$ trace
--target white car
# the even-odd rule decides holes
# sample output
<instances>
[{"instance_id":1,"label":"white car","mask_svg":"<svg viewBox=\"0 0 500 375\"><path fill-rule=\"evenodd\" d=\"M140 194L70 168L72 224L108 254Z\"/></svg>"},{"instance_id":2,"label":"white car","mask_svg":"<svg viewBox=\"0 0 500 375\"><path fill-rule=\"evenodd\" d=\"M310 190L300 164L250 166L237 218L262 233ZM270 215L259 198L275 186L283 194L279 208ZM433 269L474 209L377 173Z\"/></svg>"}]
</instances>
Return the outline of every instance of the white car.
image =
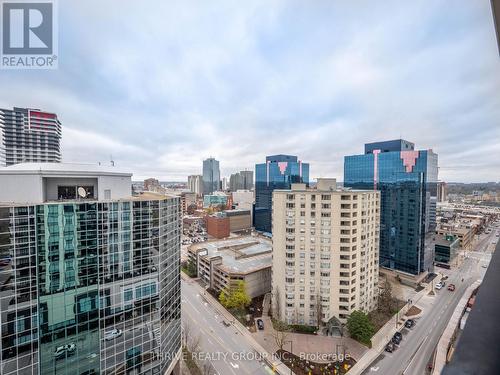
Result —
<instances>
[{"instance_id":1,"label":"white car","mask_svg":"<svg viewBox=\"0 0 500 375\"><path fill-rule=\"evenodd\" d=\"M114 330L107 331L104 336L106 341L109 341L119 337L122 335L122 331L118 329L112 329Z\"/></svg>"},{"instance_id":2,"label":"white car","mask_svg":"<svg viewBox=\"0 0 500 375\"><path fill-rule=\"evenodd\" d=\"M443 286L441 282L439 282L439 283L435 285L435 289L440 290Z\"/></svg>"},{"instance_id":3,"label":"white car","mask_svg":"<svg viewBox=\"0 0 500 375\"><path fill-rule=\"evenodd\" d=\"M76 349L76 345L74 343L70 343L72 344L69 344L57 347L55 351L54 352L54 357L57 359L63 358L67 355L70 355L74 353Z\"/></svg>"}]
</instances>

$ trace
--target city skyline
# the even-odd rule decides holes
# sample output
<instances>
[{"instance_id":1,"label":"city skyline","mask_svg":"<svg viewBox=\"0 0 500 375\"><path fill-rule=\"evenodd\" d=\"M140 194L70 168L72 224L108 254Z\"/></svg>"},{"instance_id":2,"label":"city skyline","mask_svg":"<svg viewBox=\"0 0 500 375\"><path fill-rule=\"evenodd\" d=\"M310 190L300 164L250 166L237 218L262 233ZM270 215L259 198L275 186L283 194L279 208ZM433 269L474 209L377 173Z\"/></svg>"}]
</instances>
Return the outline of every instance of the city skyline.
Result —
<instances>
[{"instance_id":1,"label":"city skyline","mask_svg":"<svg viewBox=\"0 0 500 375\"><path fill-rule=\"evenodd\" d=\"M57 113L63 125L62 148L63 162L107 163L112 155L118 166L133 170L135 180L154 176L162 180L184 181L189 174L200 174L200 161L212 154L221 162L223 176L251 167L264 156L279 153L300 155L311 164L311 178L342 175L344 155L357 154L359 144L387 139L408 138L440 155L440 180L454 182L484 182L498 180L499 160L490 156L500 153L500 91L500 69L490 1L462 2L451 8L445 1L404 4L394 1L362 7L352 4L322 2L313 7L298 3L277 3L259 2L234 8L227 4L153 3L146 8L138 3L119 3L89 1L59 6L60 52L59 69L52 71L4 71L0 77L0 98L0 108L31 107ZM141 30L124 23L124 15L133 15Z\"/></svg>"}]
</instances>

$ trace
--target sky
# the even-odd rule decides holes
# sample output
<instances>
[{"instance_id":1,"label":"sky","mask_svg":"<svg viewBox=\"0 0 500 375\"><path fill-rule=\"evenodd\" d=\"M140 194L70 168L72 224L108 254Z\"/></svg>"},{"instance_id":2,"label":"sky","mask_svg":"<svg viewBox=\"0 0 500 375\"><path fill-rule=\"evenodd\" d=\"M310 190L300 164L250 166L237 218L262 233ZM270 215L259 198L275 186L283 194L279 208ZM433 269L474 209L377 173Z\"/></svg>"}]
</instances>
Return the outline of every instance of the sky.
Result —
<instances>
[{"instance_id":1,"label":"sky","mask_svg":"<svg viewBox=\"0 0 500 375\"><path fill-rule=\"evenodd\" d=\"M444 181L465 182L500 181L500 61L489 0L368 1L271 1L64 0L58 2L59 42L59 66L57 70L0 71L0 108L11 108L15 106L37 108L57 113L63 125L63 162L109 163L111 155L117 166L133 172L135 181L154 176L163 181L186 181L189 174L201 174L202 160L211 156L220 160L222 177L246 169L251 169L271 154L292 154L309 163L311 177L335 177L342 181L344 156L363 153L363 143L391 139L404 138L415 143L417 149L433 149L439 156L439 178Z\"/></svg>"}]
</instances>

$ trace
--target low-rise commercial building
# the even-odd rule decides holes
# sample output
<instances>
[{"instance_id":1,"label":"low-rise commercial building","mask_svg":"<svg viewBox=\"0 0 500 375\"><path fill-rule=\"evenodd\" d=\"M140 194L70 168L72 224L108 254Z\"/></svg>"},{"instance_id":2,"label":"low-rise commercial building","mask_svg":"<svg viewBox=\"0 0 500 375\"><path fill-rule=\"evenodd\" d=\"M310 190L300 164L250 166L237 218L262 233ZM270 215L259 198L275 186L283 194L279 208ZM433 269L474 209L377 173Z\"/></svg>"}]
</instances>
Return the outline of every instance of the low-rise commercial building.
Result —
<instances>
[{"instance_id":1,"label":"low-rise commercial building","mask_svg":"<svg viewBox=\"0 0 500 375\"><path fill-rule=\"evenodd\" d=\"M203 208L207 208L211 207L222 206L220 205L226 206L228 201L228 197L225 193L219 192L217 192L213 194L208 194L204 196L203 201Z\"/></svg>"},{"instance_id":2,"label":"low-rise commercial building","mask_svg":"<svg viewBox=\"0 0 500 375\"><path fill-rule=\"evenodd\" d=\"M291 190L274 190L273 197L273 316L290 324L302 324L314 326L335 322L345 323L348 316L355 310L370 311L376 307L378 291L380 203L380 191L337 189L335 179L318 179L317 189L307 189L305 184L292 184Z\"/></svg>"},{"instance_id":3,"label":"low-rise commercial building","mask_svg":"<svg viewBox=\"0 0 500 375\"><path fill-rule=\"evenodd\" d=\"M272 244L270 240L255 236L248 236L220 241L212 241L191 245L188 249L188 255L191 261L196 264L198 276L208 284L210 288L219 293L223 290L228 290L239 281L244 281L247 294L252 298L263 295L271 291Z\"/></svg>"},{"instance_id":4,"label":"low-rise commercial building","mask_svg":"<svg viewBox=\"0 0 500 375\"><path fill-rule=\"evenodd\" d=\"M239 209L234 209L232 210L227 210L223 212L229 219L229 228L230 232L236 232L251 229L252 225L251 210Z\"/></svg>"},{"instance_id":5,"label":"low-rise commercial building","mask_svg":"<svg viewBox=\"0 0 500 375\"><path fill-rule=\"evenodd\" d=\"M442 223L436 230L436 234L443 236L453 236L459 239L460 247L463 249L468 249L471 247L474 234L474 230L473 227L459 226L454 223L450 224Z\"/></svg>"},{"instance_id":6,"label":"low-rise commercial building","mask_svg":"<svg viewBox=\"0 0 500 375\"><path fill-rule=\"evenodd\" d=\"M439 237L434 240L434 245L435 249L434 253L435 259L434 257L435 264L448 268L453 262L458 254L458 252L460 245L460 240L452 235L448 235L443 237Z\"/></svg>"},{"instance_id":7,"label":"low-rise commercial building","mask_svg":"<svg viewBox=\"0 0 500 375\"><path fill-rule=\"evenodd\" d=\"M229 237L230 231L230 222L229 217L223 213L218 213L206 216L206 226L208 235L218 239Z\"/></svg>"}]
</instances>

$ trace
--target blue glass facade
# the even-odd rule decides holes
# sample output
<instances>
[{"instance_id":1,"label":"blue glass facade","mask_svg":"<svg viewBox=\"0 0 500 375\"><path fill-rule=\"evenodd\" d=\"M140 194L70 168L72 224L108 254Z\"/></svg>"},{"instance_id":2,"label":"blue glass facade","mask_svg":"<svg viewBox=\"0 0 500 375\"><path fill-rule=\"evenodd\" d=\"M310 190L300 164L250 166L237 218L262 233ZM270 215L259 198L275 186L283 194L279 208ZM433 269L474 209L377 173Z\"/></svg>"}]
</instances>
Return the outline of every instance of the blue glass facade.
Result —
<instances>
[{"instance_id":1,"label":"blue glass facade","mask_svg":"<svg viewBox=\"0 0 500 375\"><path fill-rule=\"evenodd\" d=\"M304 183L309 184L309 164L300 162L296 156L286 155L275 155L266 157L266 163L256 164L255 177L255 197L254 220L254 225L257 230L270 233L272 232L272 194L275 189L290 189L292 183Z\"/></svg>"},{"instance_id":2,"label":"blue glass facade","mask_svg":"<svg viewBox=\"0 0 500 375\"><path fill-rule=\"evenodd\" d=\"M412 274L417 274L432 269L433 254L425 250L425 232L434 229L435 211L435 205L437 190L437 155L430 150L414 151L412 143L400 140L365 145L366 153L362 155L346 156L344 162L344 186L361 189L375 189L381 191L380 265L389 268Z\"/></svg>"}]
</instances>

